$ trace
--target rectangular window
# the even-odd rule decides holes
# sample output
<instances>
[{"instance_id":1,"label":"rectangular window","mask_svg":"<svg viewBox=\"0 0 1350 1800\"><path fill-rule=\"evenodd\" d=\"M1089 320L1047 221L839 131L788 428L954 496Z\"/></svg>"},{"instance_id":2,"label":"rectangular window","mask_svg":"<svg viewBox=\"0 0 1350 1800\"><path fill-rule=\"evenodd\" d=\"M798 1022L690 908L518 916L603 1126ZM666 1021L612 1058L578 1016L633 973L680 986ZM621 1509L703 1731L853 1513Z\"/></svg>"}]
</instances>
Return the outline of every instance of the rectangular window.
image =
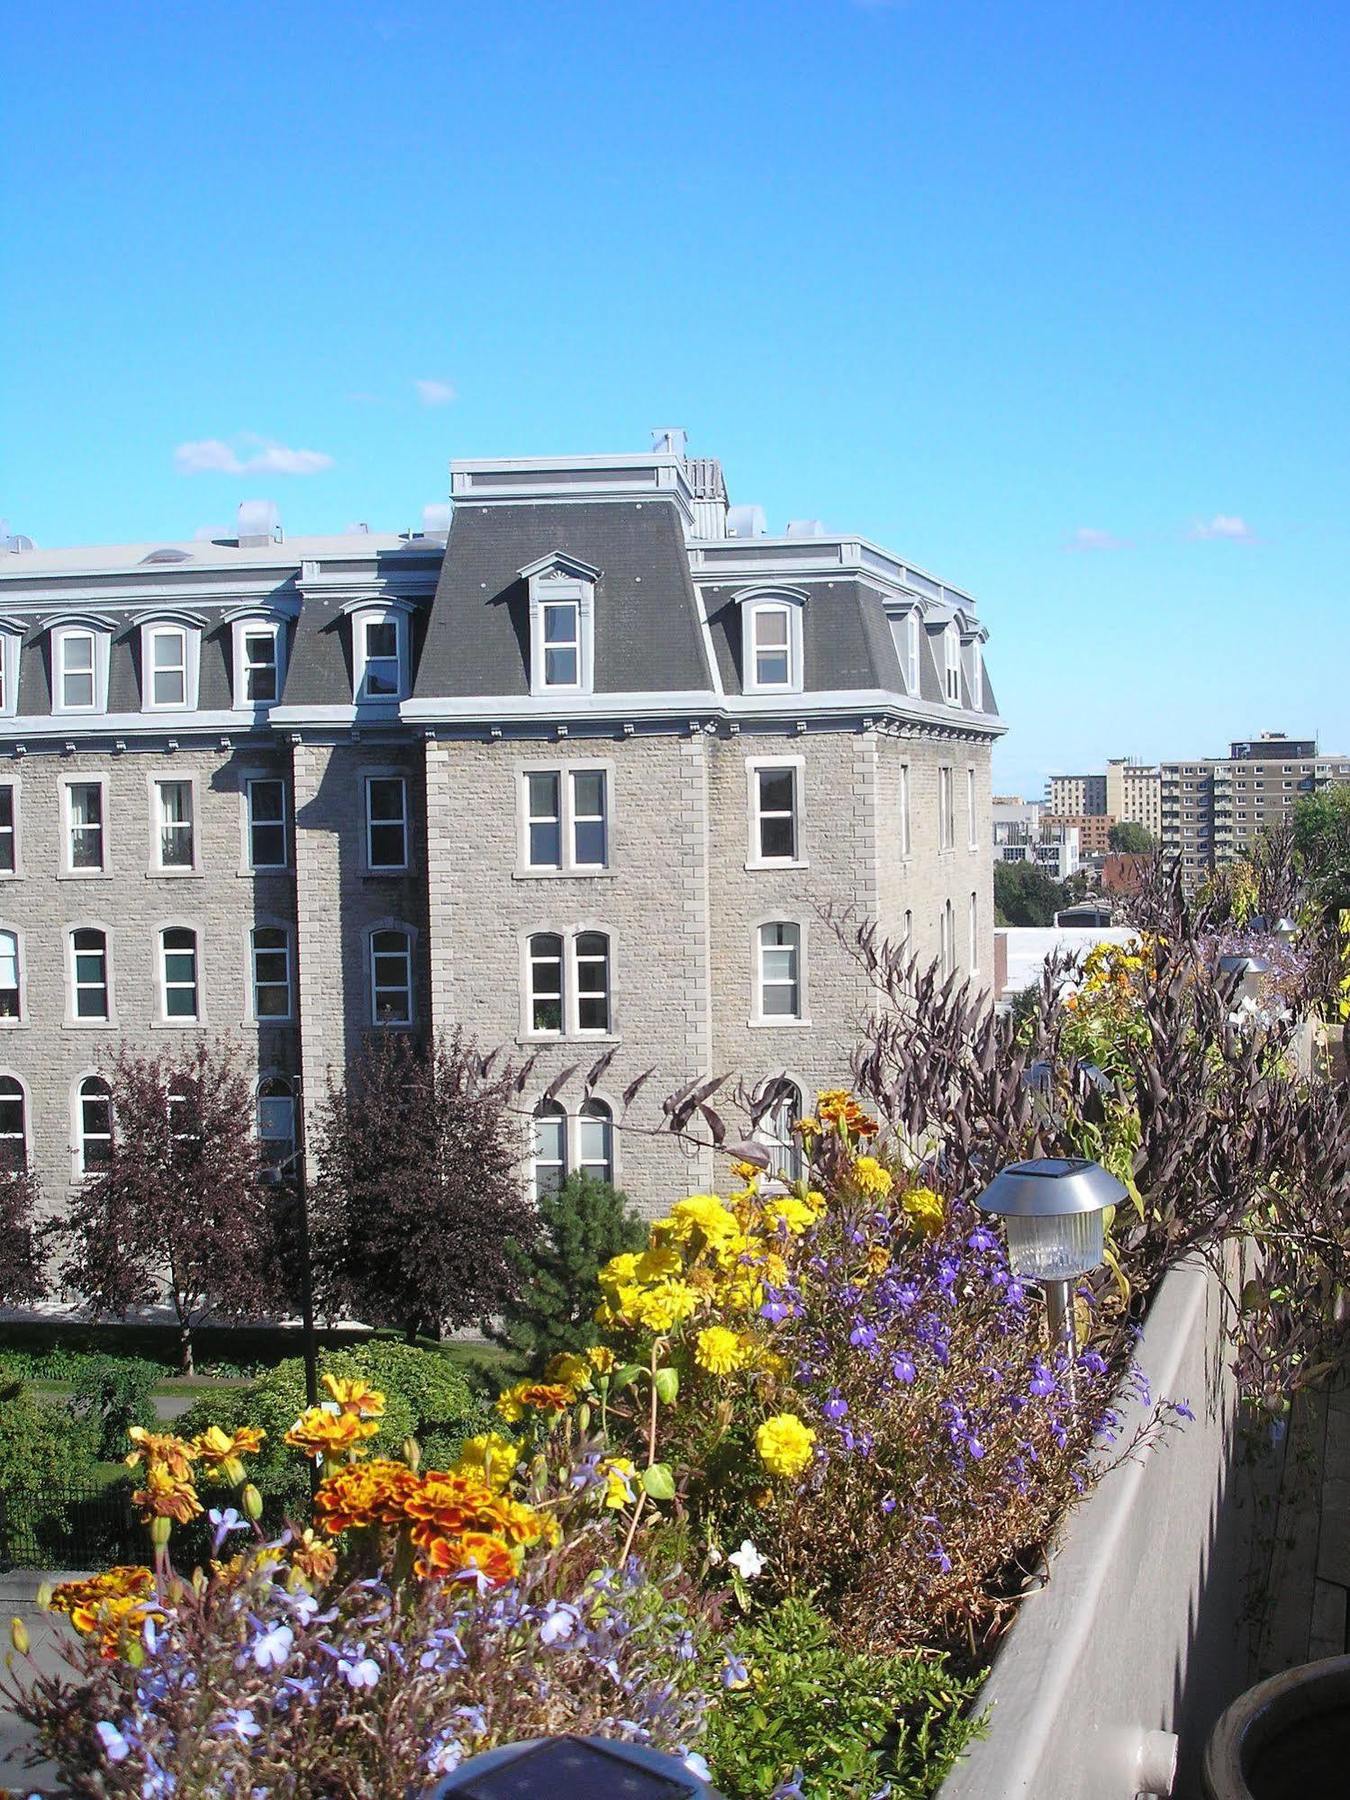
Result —
<instances>
[{"instance_id":1,"label":"rectangular window","mask_svg":"<svg viewBox=\"0 0 1350 1800\"><path fill-rule=\"evenodd\" d=\"M800 929L795 923L775 922L761 926L759 932L759 961L760 1015L766 1019L800 1019Z\"/></svg>"},{"instance_id":2,"label":"rectangular window","mask_svg":"<svg viewBox=\"0 0 1350 1800\"><path fill-rule=\"evenodd\" d=\"M917 696L920 691L920 622L918 613L912 610L906 617L906 679L907 691L910 696Z\"/></svg>"},{"instance_id":3,"label":"rectangular window","mask_svg":"<svg viewBox=\"0 0 1350 1800\"><path fill-rule=\"evenodd\" d=\"M527 775L528 820L528 866L542 868L559 868L562 861L562 830L560 809L561 779L558 773L543 772Z\"/></svg>"},{"instance_id":4,"label":"rectangular window","mask_svg":"<svg viewBox=\"0 0 1350 1800\"><path fill-rule=\"evenodd\" d=\"M0 785L0 874L13 874L17 866L16 846L15 791L13 785Z\"/></svg>"},{"instance_id":5,"label":"rectangular window","mask_svg":"<svg viewBox=\"0 0 1350 1800\"><path fill-rule=\"evenodd\" d=\"M71 871L101 870L105 867L103 788L100 782L70 782L65 787L67 815L67 868Z\"/></svg>"},{"instance_id":6,"label":"rectangular window","mask_svg":"<svg viewBox=\"0 0 1350 1800\"><path fill-rule=\"evenodd\" d=\"M18 940L16 932L0 931L0 1018L17 1019L20 1015L20 986Z\"/></svg>"},{"instance_id":7,"label":"rectangular window","mask_svg":"<svg viewBox=\"0 0 1350 1800\"><path fill-rule=\"evenodd\" d=\"M286 793L284 780L265 778L247 781L247 800L249 865L254 869L286 868L287 863L286 824Z\"/></svg>"},{"instance_id":8,"label":"rectangular window","mask_svg":"<svg viewBox=\"0 0 1350 1800\"><path fill-rule=\"evenodd\" d=\"M960 668L960 644L959 635L954 628L949 627L944 634L945 656L945 696L949 704L959 704L961 697Z\"/></svg>"},{"instance_id":9,"label":"rectangular window","mask_svg":"<svg viewBox=\"0 0 1350 1800\"><path fill-rule=\"evenodd\" d=\"M268 704L277 699L277 632L273 627L244 630L242 642L243 701L247 704Z\"/></svg>"},{"instance_id":10,"label":"rectangular window","mask_svg":"<svg viewBox=\"0 0 1350 1800\"><path fill-rule=\"evenodd\" d=\"M910 764L901 764L899 771L899 801L900 853L902 857L910 856L912 849Z\"/></svg>"},{"instance_id":11,"label":"rectangular window","mask_svg":"<svg viewBox=\"0 0 1350 1800\"><path fill-rule=\"evenodd\" d=\"M82 1081L79 1092L80 1123L79 1144L79 1165L81 1174L94 1173L108 1167L112 1159L112 1116L110 1091L106 1082L97 1076L89 1076Z\"/></svg>"},{"instance_id":12,"label":"rectangular window","mask_svg":"<svg viewBox=\"0 0 1350 1800\"><path fill-rule=\"evenodd\" d=\"M108 1019L110 1015L106 939L102 930L83 928L72 932L73 981L76 1017L80 1019Z\"/></svg>"},{"instance_id":13,"label":"rectangular window","mask_svg":"<svg viewBox=\"0 0 1350 1800\"><path fill-rule=\"evenodd\" d=\"M972 892L969 899L968 966L973 973L978 967L978 946L979 942L978 929L978 898L976 893Z\"/></svg>"},{"instance_id":14,"label":"rectangular window","mask_svg":"<svg viewBox=\"0 0 1350 1800\"><path fill-rule=\"evenodd\" d=\"M602 770L580 770L571 772L572 828L573 864L580 868L604 868L607 863L606 775Z\"/></svg>"},{"instance_id":15,"label":"rectangular window","mask_svg":"<svg viewBox=\"0 0 1350 1800\"><path fill-rule=\"evenodd\" d=\"M753 617L754 684L757 688L790 686L790 635L789 616L786 607L756 607Z\"/></svg>"},{"instance_id":16,"label":"rectangular window","mask_svg":"<svg viewBox=\"0 0 1350 1800\"><path fill-rule=\"evenodd\" d=\"M954 817L954 769L949 766L941 766L939 770L938 798L939 806L939 849L948 850L954 848L955 840Z\"/></svg>"},{"instance_id":17,"label":"rectangular window","mask_svg":"<svg viewBox=\"0 0 1350 1800\"><path fill-rule=\"evenodd\" d=\"M150 663L150 700L152 708L181 708L187 704L187 640L185 631L175 628L152 630L149 635Z\"/></svg>"},{"instance_id":18,"label":"rectangular window","mask_svg":"<svg viewBox=\"0 0 1350 1800\"><path fill-rule=\"evenodd\" d=\"M371 933L371 958L372 1017L379 1026L409 1025L412 1021L412 959L410 934L402 929L390 929Z\"/></svg>"},{"instance_id":19,"label":"rectangular window","mask_svg":"<svg viewBox=\"0 0 1350 1800\"><path fill-rule=\"evenodd\" d=\"M193 785L187 781L155 781L157 819L157 867L166 870L192 869L194 861Z\"/></svg>"},{"instance_id":20,"label":"rectangular window","mask_svg":"<svg viewBox=\"0 0 1350 1800\"><path fill-rule=\"evenodd\" d=\"M978 825L976 771L971 767L967 772L968 846L972 849L978 848Z\"/></svg>"},{"instance_id":21,"label":"rectangular window","mask_svg":"<svg viewBox=\"0 0 1350 1800\"><path fill-rule=\"evenodd\" d=\"M798 854L798 807L797 770L795 766L758 767L754 772L752 790L755 817L753 841L756 859L765 862L796 862Z\"/></svg>"},{"instance_id":22,"label":"rectangular window","mask_svg":"<svg viewBox=\"0 0 1350 1800\"><path fill-rule=\"evenodd\" d=\"M291 984L289 934L283 927L256 927L251 932L252 971L254 1002L254 1018L260 1022L290 1019L291 1014Z\"/></svg>"},{"instance_id":23,"label":"rectangular window","mask_svg":"<svg viewBox=\"0 0 1350 1800\"><path fill-rule=\"evenodd\" d=\"M584 1103L577 1122L578 1165L579 1171L597 1181L611 1182L613 1178L613 1131L610 1110L604 1103L592 1099Z\"/></svg>"},{"instance_id":24,"label":"rectangular window","mask_svg":"<svg viewBox=\"0 0 1350 1800\"><path fill-rule=\"evenodd\" d=\"M580 629L580 608L577 603L546 603L543 607L542 645L544 662L543 683L545 687L575 688L579 685Z\"/></svg>"},{"instance_id":25,"label":"rectangular window","mask_svg":"<svg viewBox=\"0 0 1350 1800\"><path fill-rule=\"evenodd\" d=\"M161 933L163 998L164 1018L176 1020L196 1020L199 1015L197 939L194 930L183 928L168 928Z\"/></svg>"},{"instance_id":26,"label":"rectangular window","mask_svg":"<svg viewBox=\"0 0 1350 1800\"><path fill-rule=\"evenodd\" d=\"M68 710L92 710L95 704L95 638L91 632L67 630L59 635L59 687L62 708Z\"/></svg>"},{"instance_id":27,"label":"rectangular window","mask_svg":"<svg viewBox=\"0 0 1350 1800\"><path fill-rule=\"evenodd\" d=\"M264 1084L257 1097L257 1131L261 1161L268 1169L285 1170L295 1156L295 1099L280 1080L273 1080Z\"/></svg>"},{"instance_id":28,"label":"rectangular window","mask_svg":"<svg viewBox=\"0 0 1350 1800\"><path fill-rule=\"evenodd\" d=\"M370 777L366 779L368 867L373 871L404 870L408 864L406 781L401 777Z\"/></svg>"},{"instance_id":29,"label":"rectangular window","mask_svg":"<svg viewBox=\"0 0 1350 1800\"><path fill-rule=\"evenodd\" d=\"M400 691L400 674L398 648L398 625L396 619L368 620L363 621L364 641L364 662L363 693L366 698L397 698Z\"/></svg>"},{"instance_id":30,"label":"rectangular window","mask_svg":"<svg viewBox=\"0 0 1350 1800\"><path fill-rule=\"evenodd\" d=\"M9 639L0 634L0 714L8 710L6 704L10 682L9 653Z\"/></svg>"}]
</instances>

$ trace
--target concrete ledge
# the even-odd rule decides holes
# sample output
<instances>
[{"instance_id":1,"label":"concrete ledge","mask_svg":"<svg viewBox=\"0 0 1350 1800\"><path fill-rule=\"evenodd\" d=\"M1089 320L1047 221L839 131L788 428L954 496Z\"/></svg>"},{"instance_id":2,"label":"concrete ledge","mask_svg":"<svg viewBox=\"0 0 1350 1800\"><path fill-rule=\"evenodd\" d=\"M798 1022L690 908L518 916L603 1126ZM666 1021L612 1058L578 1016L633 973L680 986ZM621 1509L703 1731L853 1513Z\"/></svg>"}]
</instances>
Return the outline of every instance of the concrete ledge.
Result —
<instances>
[{"instance_id":1,"label":"concrete ledge","mask_svg":"<svg viewBox=\"0 0 1350 1800\"><path fill-rule=\"evenodd\" d=\"M1189 1793L1209 1726L1247 1681L1247 1645L1243 1625L1248 1517L1233 1470L1238 1401L1224 1337L1220 1281L1205 1265L1191 1261L1168 1273L1156 1293L1137 1352L1154 1397L1187 1402L1197 1417L1155 1448L1112 1469L1066 1521L1052 1553L1048 1585L1029 1596L998 1654L982 1697L990 1728L941 1788L941 1800L1131 1800L1139 1793L1166 1793L1167 1746L1155 1734L1178 1733L1182 1765L1174 1793ZM1130 1394L1122 1403L1125 1443L1151 1410Z\"/></svg>"}]
</instances>

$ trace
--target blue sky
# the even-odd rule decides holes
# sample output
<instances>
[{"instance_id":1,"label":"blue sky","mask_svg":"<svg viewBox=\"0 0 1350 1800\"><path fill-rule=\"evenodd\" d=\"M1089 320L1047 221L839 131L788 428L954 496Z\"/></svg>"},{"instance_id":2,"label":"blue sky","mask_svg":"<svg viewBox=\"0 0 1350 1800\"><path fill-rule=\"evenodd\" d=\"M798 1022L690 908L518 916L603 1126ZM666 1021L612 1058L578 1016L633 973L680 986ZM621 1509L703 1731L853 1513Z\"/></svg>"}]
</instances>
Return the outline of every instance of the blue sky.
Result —
<instances>
[{"instance_id":1,"label":"blue sky","mask_svg":"<svg viewBox=\"0 0 1350 1800\"><path fill-rule=\"evenodd\" d=\"M43 544L189 537L253 494L277 498L289 531L407 527L445 493L451 456L645 448L650 425L686 425L694 451L722 456L734 497L870 535L975 592L991 632L989 670L1011 729L995 765L1000 786L1036 790L1047 771L1099 765L1107 754L1194 755L1273 726L1350 750L1347 601L1350 383L1349 9L1336 5L820 0L565 4L72 6L57 1L10 14L0 151L4 212L0 512Z\"/></svg>"}]
</instances>

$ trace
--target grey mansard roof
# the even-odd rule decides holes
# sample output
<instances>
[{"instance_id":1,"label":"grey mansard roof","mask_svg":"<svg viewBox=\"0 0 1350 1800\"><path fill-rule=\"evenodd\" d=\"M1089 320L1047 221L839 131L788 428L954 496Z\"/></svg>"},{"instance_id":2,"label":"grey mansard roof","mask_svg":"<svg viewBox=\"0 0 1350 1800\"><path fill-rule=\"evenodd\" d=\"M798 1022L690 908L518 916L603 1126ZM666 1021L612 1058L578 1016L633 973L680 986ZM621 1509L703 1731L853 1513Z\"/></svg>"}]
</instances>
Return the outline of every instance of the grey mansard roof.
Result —
<instances>
[{"instance_id":1,"label":"grey mansard roof","mask_svg":"<svg viewBox=\"0 0 1350 1800\"><path fill-rule=\"evenodd\" d=\"M528 583L517 572L549 553L560 550L601 570L595 585L595 693L706 691L711 685L686 550L677 513L670 503L625 501L456 507L414 686L415 698L523 696L530 692L528 661L530 636Z\"/></svg>"}]
</instances>

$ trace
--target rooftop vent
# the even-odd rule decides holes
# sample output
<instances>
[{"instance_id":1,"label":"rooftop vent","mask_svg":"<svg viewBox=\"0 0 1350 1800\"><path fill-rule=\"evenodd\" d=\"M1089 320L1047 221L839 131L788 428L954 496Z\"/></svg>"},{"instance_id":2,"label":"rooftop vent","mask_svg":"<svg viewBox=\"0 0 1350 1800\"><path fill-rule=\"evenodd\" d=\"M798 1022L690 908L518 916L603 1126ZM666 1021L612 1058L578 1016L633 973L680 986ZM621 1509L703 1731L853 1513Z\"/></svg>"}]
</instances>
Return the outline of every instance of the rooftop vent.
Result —
<instances>
[{"instance_id":1,"label":"rooftop vent","mask_svg":"<svg viewBox=\"0 0 1350 1800\"><path fill-rule=\"evenodd\" d=\"M8 520L0 518L0 550L16 553L35 549L37 547L33 539L25 534L11 533Z\"/></svg>"},{"instance_id":2,"label":"rooftop vent","mask_svg":"<svg viewBox=\"0 0 1350 1800\"><path fill-rule=\"evenodd\" d=\"M732 506L727 511L727 536L733 538L753 538L767 535L767 523L765 510L762 506L752 503Z\"/></svg>"},{"instance_id":3,"label":"rooftop vent","mask_svg":"<svg viewBox=\"0 0 1350 1800\"><path fill-rule=\"evenodd\" d=\"M686 456L687 433L684 428L671 427L653 428L651 435L653 454L670 454L682 459Z\"/></svg>"},{"instance_id":4,"label":"rooftop vent","mask_svg":"<svg viewBox=\"0 0 1350 1800\"><path fill-rule=\"evenodd\" d=\"M824 523L821 519L797 519L787 521L786 534L788 538L822 538L827 535Z\"/></svg>"},{"instance_id":5,"label":"rooftop vent","mask_svg":"<svg viewBox=\"0 0 1350 1800\"><path fill-rule=\"evenodd\" d=\"M164 547L152 551L142 558L142 565L175 564L192 560L191 553L176 547Z\"/></svg>"},{"instance_id":6,"label":"rooftop vent","mask_svg":"<svg viewBox=\"0 0 1350 1800\"><path fill-rule=\"evenodd\" d=\"M274 500L246 500L239 503L237 514L238 542L240 548L255 548L281 541L281 526L279 508Z\"/></svg>"}]
</instances>

